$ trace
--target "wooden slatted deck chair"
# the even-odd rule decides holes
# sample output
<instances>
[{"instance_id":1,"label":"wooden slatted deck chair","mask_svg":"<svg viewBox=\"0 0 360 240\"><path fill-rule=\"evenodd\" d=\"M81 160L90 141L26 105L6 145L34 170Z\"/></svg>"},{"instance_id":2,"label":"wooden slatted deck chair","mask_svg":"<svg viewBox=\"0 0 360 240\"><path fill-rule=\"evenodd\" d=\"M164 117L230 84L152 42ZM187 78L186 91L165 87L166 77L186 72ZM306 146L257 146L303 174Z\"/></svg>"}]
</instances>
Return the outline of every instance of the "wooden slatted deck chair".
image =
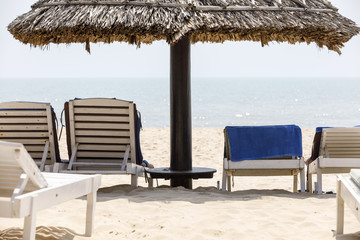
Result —
<instances>
[{"instance_id":1,"label":"wooden slatted deck chair","mask_svg":"<svg viewBox=\"0 0 360 240\"><path fill-rule=\"evenodd\" d=\"M31 156L39 167L41 171L45 170L45 166L53 166L55 162L59 162L60 158L55 121L55 114L50 104L49 103L27 102L8 102L6 103L0 103L0 141L18 142L23 144Z\"/></svg>"},{"instance_id":2,"label":"wooden slatted deck chair","mask_svg":"<svg viewBox=\"0 0 360 240\"><path fill-rule=\"evenodd\" d=\"M346 177L339 175L337 181L337 213L336 234L343 234L344 230L344 202L350 208L358 220L360 221L360 210L359 212L360 204L360 169L352 169L350 173L350 177Z\"/></svg>"},{"instance_id":3,"label":"wooden slatted deck chair","mask_svg":"<svg viewBox=\"0 0 360 240\"><path fill-rule=\"evenodd\" d=\"M86 221L85 236L91 236L92 231L97 191L101 182L101 175L81 175L41 172L29 154L21 143L4 142L0 140L0 217L13 218L24 218L24 228L23 239L35 240L36 224L36 215L38 211L45 209L72 199L87 195Z\"/></svg>"},{"instance_id":4,"label":"wooden slatted deck chair","mask_svg":"<svg viewBox=\"0 0 360 240\"><path fill-rule=\"evenodd\" d=\"M122 100L106 98L90 98L88 99L75 99L65 103L65 114L66 124L67 142L69 157L69 163L67 171L77 173L125 174L131 174L131 186L137 186L138 176L144 175L144 168L137 162L136 126L136 105L132 102Z\"/></svg>"},{"instance_id":5,"label":"wooden slatted deck chair","mask_svg":"<svg viewBox=\"0 0 360 240\"><path fill-rule=\"evenodd\" d=\"M293 176L293 191L297 193L298 177L300 173L301 187L301 192L305 192L305 180L304 161L302 155L302 140L301 129L295 125L279 125L275 126L229 126L224 129L225 143L223 169L222 190L225 191L227 186L228 191L231 191L231 177L236 176L277 176L288 175Z\"/></svg>"},{"instance_id":6,"label":"wooden slatted deck chair","mask_svg":"<svg viewBox=\"0 0 360 240\"><path fill-rule=\"evenodd\" d=\"M353 127L351 128L323 128L322 130L320 142L319 156L308 165L308 184L309 192L313 192L312 174L317 174L317 186L314 193L322 194L322 174L337 173L349 173L351 168L360 168L360 127Z\"/></svg>"}]
</instances>

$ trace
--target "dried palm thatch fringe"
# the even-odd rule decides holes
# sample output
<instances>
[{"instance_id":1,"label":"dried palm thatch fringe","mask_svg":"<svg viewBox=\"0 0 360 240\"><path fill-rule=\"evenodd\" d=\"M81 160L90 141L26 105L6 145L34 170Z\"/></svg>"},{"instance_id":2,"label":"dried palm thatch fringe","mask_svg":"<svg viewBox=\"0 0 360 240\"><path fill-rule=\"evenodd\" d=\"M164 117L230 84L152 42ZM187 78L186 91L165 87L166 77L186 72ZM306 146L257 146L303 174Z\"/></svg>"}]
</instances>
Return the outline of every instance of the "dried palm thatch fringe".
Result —
<instances>
[{"instance_id":1,"label":"dried palm thatch fringe","mask_svg":"<svg viewBox=\"0 0 360 240\"><path fill-rule=\"evenodd\" d=\"M42 47L51 43L69 43L76 42L85 43L87 52L90 52L90 43L104 42L109 43L116 41L139 45L143 43L148 44L158 40L165 40L172 45L185 36L189 36L192 43L201 42L250 41L259 41L263 46L272 41L293 43L304 42L309 43L314 42L320 47L325 46L329 49L339 53L343 44L359 33L360 29L354 22L340 15L335 7L326 0L133 0L41 0L32 6L32 10L16 18L8 27L13 36L24 43Z\"/></svg>"}]
</instances>

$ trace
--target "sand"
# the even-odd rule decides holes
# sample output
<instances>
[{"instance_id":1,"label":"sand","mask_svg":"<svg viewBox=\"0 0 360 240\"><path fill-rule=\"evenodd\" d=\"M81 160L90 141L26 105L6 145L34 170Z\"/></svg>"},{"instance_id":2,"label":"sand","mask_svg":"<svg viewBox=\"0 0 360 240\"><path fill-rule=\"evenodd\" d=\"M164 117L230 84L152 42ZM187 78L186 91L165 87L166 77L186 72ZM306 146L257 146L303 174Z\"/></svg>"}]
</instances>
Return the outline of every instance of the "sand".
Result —
<instances>
[{"instance_id":1,"label":"sand","mask_svg":"<svg viewBox=\"0 0 360 240\"><path fill-rule=\"evenodd\" d=\"M221 128L194 128L193 133L193 166L217 168L213 179L193 180L193 191L182 188L168 188L169 181L161 180L153 182L156 188L148 188L143 177L139 179L139 188L130 187L130 176L107 175L102 177L102 185L98 192L94 231L91 238L84 237L86 198L75 199L37 213L37 239L189 239L294 239L360 239L360 224L349 209L345 206L345 235L334 237L336 217L336 194L317 195L308 193L292 193L292 177L236 177L232 193L217 191L217 181L221 184L223 145L223 134ZM145 128L141 134L141 144L144 157L157 167L169 167L169 128ZM14 219L0 218L0 239L21 239L24 219ZM304 158L310 157L314 129L302 129ZM323 191L336 191L336 175L330 174L323 177ZM67 158L64 137L60 143L62 158Z\"/></svg>"}]
</instances>

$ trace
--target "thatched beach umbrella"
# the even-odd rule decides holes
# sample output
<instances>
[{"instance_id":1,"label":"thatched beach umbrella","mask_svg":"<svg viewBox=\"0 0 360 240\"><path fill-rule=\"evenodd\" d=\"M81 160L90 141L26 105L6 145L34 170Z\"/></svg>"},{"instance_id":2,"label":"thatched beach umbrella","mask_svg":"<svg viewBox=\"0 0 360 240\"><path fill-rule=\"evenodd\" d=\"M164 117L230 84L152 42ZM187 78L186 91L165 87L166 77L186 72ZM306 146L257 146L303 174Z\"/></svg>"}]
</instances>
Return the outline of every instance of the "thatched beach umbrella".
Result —
<instances>
[{"instance_id":1,"label":"thatched beach umbrella","mask_svg":"<svg viewBox=\"0 0 360 240\"><path fill-rule=\"evenodd\" d=\"M90 43L102 42L109 43L116 41L134 44L139 46L143 43L148 44L158 40L164 40L171 45L171 121L171 159L170 163L171 185L176 186L180 185L191 188L191 177L208 177L212 169L192 169L190 86L190 43L202 42L247 41L259 41L263 46L272 41L295 43L315 43L321 48L325 46L330 50L340 53L340 48L355 35L359 33L360 29L354 22L340 15L335 7L326 0L41 0L32 6L32 10L20 16L11 23L8 28L15 38L24 43L34 46L45 46L50 43L86 43L86 49L90 52Z\"/></svg>"}]
</instances>

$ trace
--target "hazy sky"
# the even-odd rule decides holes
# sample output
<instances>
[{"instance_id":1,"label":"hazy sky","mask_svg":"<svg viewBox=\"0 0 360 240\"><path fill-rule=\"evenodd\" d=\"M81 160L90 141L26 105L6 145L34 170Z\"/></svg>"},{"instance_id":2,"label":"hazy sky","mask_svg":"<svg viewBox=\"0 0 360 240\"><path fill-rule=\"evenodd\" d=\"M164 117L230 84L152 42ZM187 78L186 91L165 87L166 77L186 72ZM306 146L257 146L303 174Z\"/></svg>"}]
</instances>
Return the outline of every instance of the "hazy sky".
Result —
<instances>
[{"instance_id":1,"label":"hazy sky","mask_svg":"<svg viewBox=\"0 0 360 240\"><path fill-rule=\"evenodd\" d=\"M31 48L14 39L7 29L8 24L19 15L30 10L30 6L36 1L30 0L0 0L0 78L47 78L54 77L58 78L71 77L118 77L122 78L135 77L158 77L165 78L169 77L169 47L164 40L150 45L143 45L138 50L135 46L122 43L102 44L91 44L91 56L86 52L83 44L59 45L51 44L49 50L42 50L38 48ZM360 38L358 34L344 46L341 56L334 52L330 52L326 48L320 49L314 44L309 45L303 44L292 45L285 43L270 43L269 46L261 47L261 43L239 42L227 42L223 44L208 43L204 44L200 43L192 45L192 77L199 77L346 77L360 77ZM360 21L360 0L331 0L332 4L340 9L340 13L356 22L359 27Z\"/></svg>"}]
</instances>

